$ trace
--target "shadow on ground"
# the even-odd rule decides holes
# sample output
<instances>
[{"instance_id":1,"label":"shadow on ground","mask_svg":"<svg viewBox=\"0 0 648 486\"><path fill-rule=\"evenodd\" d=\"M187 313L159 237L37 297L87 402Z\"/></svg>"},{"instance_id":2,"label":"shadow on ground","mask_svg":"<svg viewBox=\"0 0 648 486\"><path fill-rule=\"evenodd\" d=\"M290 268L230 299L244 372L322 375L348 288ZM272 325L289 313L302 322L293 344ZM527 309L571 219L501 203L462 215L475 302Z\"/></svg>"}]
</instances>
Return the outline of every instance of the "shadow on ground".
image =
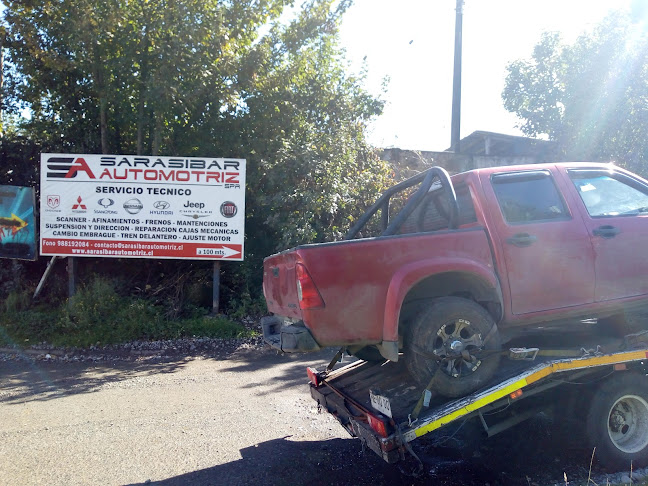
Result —
<instances>
[{"instance_id":1,"label":"shadow on ground","mask_svg":"<svg viewBox=\"0 0 648 486\"><path fill-rule=\"evenodd\" d=\"M254 484L273 486L290 486L307 484L311 486L328 485L370 485L427 484L431 483L403 476L397 467L385 463L379 458L369 451L362 453L359 441L340 439L334 439L325 441L295 442L286 437L269 441L240 450L242 458L236 461L189 473L160 481L139 484L150 484L162 486L209 485L239 486Z\"/></svg>"},{"instance_id":2,"label":"shadow on ground","mask_svg":"<svg viewBox=\"0 0 648 486\"><path fill-rule=\"evenodd\" d=\"M189 362L195 359L203 359L232 362L231 366L226 367L221 371L245 373L282 364L269 381L247 383L242 387L251 389L254 396L260 396L274 393L288 386L304 384L307 380L306 373L306 366L318 365L322 369L333 356L335 350L325 350L317 353L281 355L269 348L235 350L218 356L202 355L196 356L181 354L159 358L152 357L138 360L103 360L95 362L29 361L8 361L0 362L0 404L12 404L51 400L66 396L94 392L108 384L142 377L173 373L180 370ZM253 390L262 388L258 385L272 386L269 390L264 392Z\"/></svg>"},{"instance_id":3,"label":"shadow on ground","mask_svg":"<svg viewBox=\"0 0 648 486\"><path fill-rule=\"evenodd\" d=\"M587 480L590 454L578 436L567 436L564 430L554 426L547 416L539 416L523 425L487 440L481 440L478 422L465 426L443 444L438 444L443 437L436 436L422 438L415 442L415 451L423 462L423 468L419 476L411 476L417 465L411 457L401 464L389 465L368 449L363 452L360 440L336 439L321 441L293 441L286 437L265 442L240 450L241 459L232 462L158 481L148 482L130 486L156 485L160 486L213 485L241 486L252 484L283 486L306 484L313 486L324 485L359 485L391 486L400 485L471 486L533 486L564 484L565 476L569 484L583 484ZM593 473L601 472L595 468Z\"/></svg>"},{"instance_id":4,"label":"shadow on ground","mask_svg":"<svg viewBox=\"0 0 648 486\"><path fill-rule=\"evenodd\" d=\"M246 381L240 388L250 389L254 396L260 397L277 393L286 387L302 385L308 382L306 368L310 366L316 367L320 371L324 370L336 353L336 349L328 349L314 353L294 353L278 354L275 350L267 349L261 352L249 350L232 354L228 359L229 366L221 371L239 373L248 375L252 372L265 367L272 367L279 364L283 365L280 370L276 367L276 373L269 379L262 381ZM346 356L342 363L337 363L335 369L346 365L357 359ZM264 387L266 391L261 391Z\"/></svg>"},{"instance_id":5,"label":"shadow on ground","mask_svg":"<svg viewBox=\"0 0 648 486\"><path fill-rule=\"evenodd\" d=\"M0 404L15 404L36 401L44 401L56 399L66 396L93 392L107 384L127 380L140 376L173 373L185 365L191 358L184 357L166 361L149 361L141 363L133 362L99 363L61 363L37 361L29 362L6 362L0 363Z\"/></svg>"}]
</instances>

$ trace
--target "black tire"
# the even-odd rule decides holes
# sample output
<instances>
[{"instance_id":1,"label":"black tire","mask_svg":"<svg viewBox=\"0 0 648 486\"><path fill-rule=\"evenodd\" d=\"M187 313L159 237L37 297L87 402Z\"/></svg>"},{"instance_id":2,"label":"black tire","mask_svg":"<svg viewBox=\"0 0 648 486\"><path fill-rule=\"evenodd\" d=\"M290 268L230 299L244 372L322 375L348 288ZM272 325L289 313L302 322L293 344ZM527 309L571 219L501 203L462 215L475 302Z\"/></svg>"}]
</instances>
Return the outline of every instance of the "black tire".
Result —
<instances>
[{"instance_id":1,"label":"black tire","mask_svg":"<svg viewBox=\"0 0 648 486\"><path fill-rule=\"evenodd\" d=\"M457 297L443 297L432 301L419 311L406 332L404 358L410 374L421 386L426 387L431 384L431 390L448 397L459 397L476 390L487 383L498 369L501 345L500 336L493 318L483 307L473 301Z\"/></svg>"},{"instance_id":2,"label":"black tire","mask_svg":"<svg viewBox=\"0 0 648 486\"><path fill-rule=\"evenodd\" d=\"M374 346L366 346L354 352L353 355L359 359L369 362L378 362L385 361L385 358L381 354L379 350Z\"/></svg>"},{"instance_id":3,"label":"black tire","mask_svg":"<svg viewBox=\"0 0 648 486\"><path fill-rule=\"evenodd\" d=\"M621 312L610 316L597 319L597 322L595 326L595 333L607 337L623 337L633 332L631 326L625 313Z\"/></svg>"},{"instance_id":4,"label":"black tire","mask_svg":"<svg viewBox=\"0 0 648 486\"><path fill-rule=\"evenodd\" d=\"M598 388L593 397L587 417L587 432L591 447L596 447L595 457L605 466L612 468L635 468L648 464L648 378L637 373L631 372L616 373Z\"/></svg>"},{"instance_id":5,"label":"black tire","mask_svg":"<svg viewBox=\"0 0 648 486\"><path fill-rule=\"evenodd\" d=\"M596 333L605 336L622 338L627 335L645 331L648 329L646 322L647 314L645 310L642 312L621 312L608 317L598 319L596 325Z\"/></svg>"}]
</instances>

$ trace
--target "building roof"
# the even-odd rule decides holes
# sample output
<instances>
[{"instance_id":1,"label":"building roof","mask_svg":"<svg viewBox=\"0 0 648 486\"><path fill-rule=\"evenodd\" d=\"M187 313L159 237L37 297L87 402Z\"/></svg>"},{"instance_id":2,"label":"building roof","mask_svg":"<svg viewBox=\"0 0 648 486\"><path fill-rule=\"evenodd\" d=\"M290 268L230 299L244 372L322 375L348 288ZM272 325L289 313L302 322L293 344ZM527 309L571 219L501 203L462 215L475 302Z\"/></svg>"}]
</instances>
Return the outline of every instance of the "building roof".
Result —
<instances>
[{"instance_id":1,"label":"building roof","mask_svg":"<svg viewBox=\"0 0 648 486\"><path fill-rule=\"evenodd\" d=\"M526 137L509 135L485 131L476 131L461 139L459 153L469 155L500 156L536 156L543 157L551 154L558 148L555 142ZM452 151L449 147L446 151Z\"/></svg>"}]
</instances>

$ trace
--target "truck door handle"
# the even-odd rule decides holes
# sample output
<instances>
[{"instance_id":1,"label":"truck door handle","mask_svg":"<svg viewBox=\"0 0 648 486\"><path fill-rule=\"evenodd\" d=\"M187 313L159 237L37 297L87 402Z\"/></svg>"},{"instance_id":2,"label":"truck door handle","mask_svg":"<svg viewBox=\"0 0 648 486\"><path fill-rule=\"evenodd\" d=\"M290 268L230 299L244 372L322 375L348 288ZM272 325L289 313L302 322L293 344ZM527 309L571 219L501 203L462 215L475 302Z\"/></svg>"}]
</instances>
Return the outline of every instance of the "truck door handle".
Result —
<instances>
[{"instance_id":1,"label":"truck door handle","mask_svg":"<svg viewBox=\"0 0 648 486\"><path fill-rule=\"evenodd\" d=\"M527 233L518 233L506 239L507 243L514 245L518 247L527 247L537 241L537 237L530 235Z\"/></svg>"},{"instance_id":2,"label":"truck door handle","mask_svg":"<svg viewBox=\"0 0 648 486\"><path fill-rule=\"evenodd\" d=\"M593 230L593 236L600 236L604 238L613 238L622 231L618 228L610 225L603 225Z\"/></svg>"}]
</instances>

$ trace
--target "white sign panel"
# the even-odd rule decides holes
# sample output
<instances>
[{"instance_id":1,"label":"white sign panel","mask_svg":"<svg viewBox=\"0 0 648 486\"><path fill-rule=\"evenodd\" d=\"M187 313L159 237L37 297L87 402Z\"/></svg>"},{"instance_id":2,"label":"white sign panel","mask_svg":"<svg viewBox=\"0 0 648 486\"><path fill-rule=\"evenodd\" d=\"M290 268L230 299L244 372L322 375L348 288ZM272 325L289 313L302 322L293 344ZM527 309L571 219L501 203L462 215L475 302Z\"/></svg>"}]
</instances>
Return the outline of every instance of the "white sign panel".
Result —
<instances>
[{"instance_id":1,"label":"white sign panel","mask_svg":"<svg viewBox=\"0 0 648 486\"><path fill-rule=\"evenodd\" d=\"M245 195L246 160L242 159L191 157L171 157L116 155L41 154L40 250L42 255L110 257L210 259L243 260L244 250Z\"/></svg>"}]
</instances>

